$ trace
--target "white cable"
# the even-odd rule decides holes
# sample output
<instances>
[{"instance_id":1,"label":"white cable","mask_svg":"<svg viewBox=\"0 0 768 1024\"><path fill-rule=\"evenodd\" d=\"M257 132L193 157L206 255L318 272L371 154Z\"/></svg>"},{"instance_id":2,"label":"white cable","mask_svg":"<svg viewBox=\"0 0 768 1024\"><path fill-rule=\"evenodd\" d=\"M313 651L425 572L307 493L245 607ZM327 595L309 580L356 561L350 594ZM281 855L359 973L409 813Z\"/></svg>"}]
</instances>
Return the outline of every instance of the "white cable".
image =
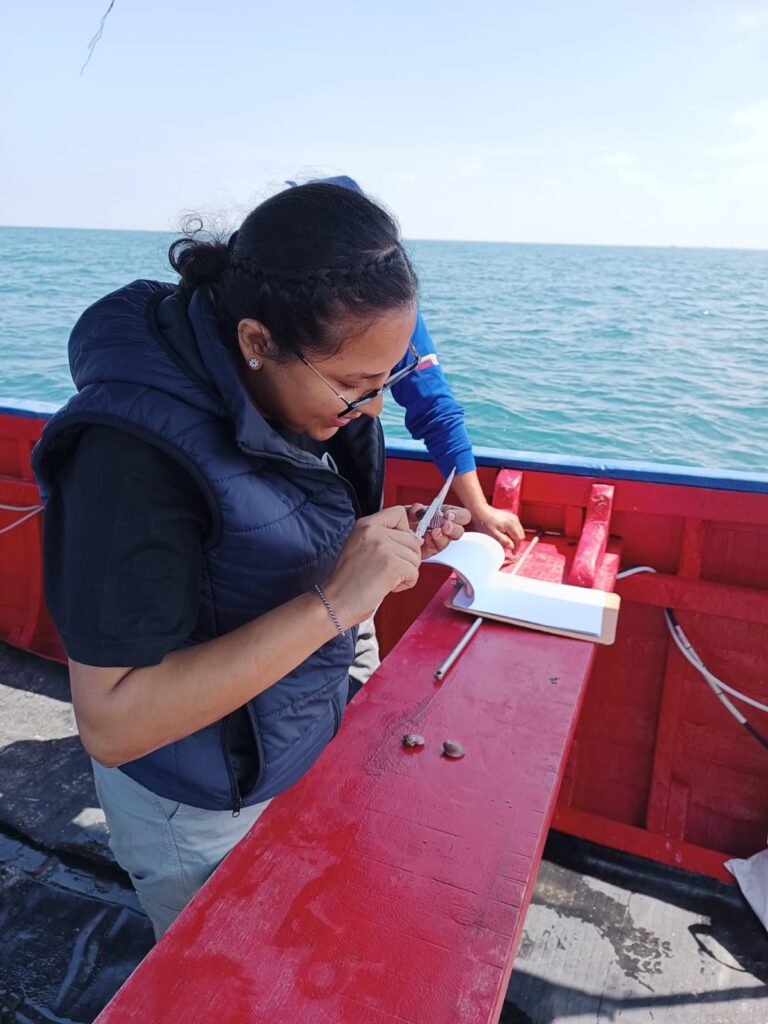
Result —
<instances>
[{"instance_id":1,"label":"white cable","mask_svg":"<svg viewBox=\"0 0 768 1024\"><path fill-rule=\"evenodd\" d=\"M733 688L721 680L708 670L693 647L679 624L674 627L667 614L667 624L678 647L690 663L695 667L711 686L724 690L740 700L760 710L768 712L768 706Z\"/></svg>"},{"instance_id":2,"label":"white cable","mask_svg":"<svg viewBox=\"0 0 768 1024\"><path fill-rule=\"evenodd\" d=\"M635 574L644 572L657 573L654 568L647 566L641 566L637 567L634 567L617 574L617 579L625 578Z\"/></svg>"},{"instance_id":3,"label":"white cable","mask_svg":"<svg viewBox=\"0 0 768 1024\"><path fill-rule=\"evenodd\" d=\"M43 506L35 506L22 517L10 524L0 529L0 536L19 526L28 520L29 520L42 511ZM5 508L5 506L0 506L1 507Z\"/></svg>"},{"instance_id":4,"label":"white cable","mask_svg":"<svg viewBox=\"0 0 768 1024\"><path fill-rule=\"evenodd\" d=\"M0 504L0 510L24 512L41 509L42 505L22 506Z\"/></svg>"},{"instance_id":5,"label":"white cable","mask_svg":"<svg viewBox=\"0 0 768 1024\"><path fill-rule=\"evenodd\" d=\"M745 724L746 720L722 691L726 691L737 699L752 706L761 711L768 712L768 706L752 698L722 681L707 669L697 652L686 636L681 626L673 622L670 612L665 608L665 620L669 631L676 645L683 655L703 677L715 694L741 724ZM631 568L617 575L618 579L625 578L640 572L657 572L651 567L645 566Z\"/></svg>"},{"instance_id":6,"label":"white cable","mask_svg":"<svg viewBox=\"0 0 768 1024\"><path fill-rule=\"evenodd\" d=\"M745 718L725 695L722 691L720 682L705 668L698 655L679 626L675 629L669 613L665 608L664 612L667 625L674 642L683 655L700 673L718 698L743 726L746 722ZM733 694L764 710L768 711L768 709L737 691ZM729 692L735 692L729 687Z\"/></svg>"}]
</instances>

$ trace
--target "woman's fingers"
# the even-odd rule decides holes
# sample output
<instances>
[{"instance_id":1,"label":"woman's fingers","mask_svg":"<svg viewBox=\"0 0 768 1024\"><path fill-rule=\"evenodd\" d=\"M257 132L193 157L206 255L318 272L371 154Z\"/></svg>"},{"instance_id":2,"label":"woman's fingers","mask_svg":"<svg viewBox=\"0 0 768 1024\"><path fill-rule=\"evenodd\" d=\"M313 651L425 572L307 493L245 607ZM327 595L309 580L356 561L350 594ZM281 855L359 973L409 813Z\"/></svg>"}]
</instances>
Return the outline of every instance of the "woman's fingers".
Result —
<instances>
[{"instance_id":1,"label":"woman's fingers","mask_svg":"<svg viewBox=\"0 0 768 1024\"><path fill-rule=\"evenodd\" d=\"M407 506L407 516L410 528L414 530L420 521L427 507L427 506L417 502Z\"/></svg>"},{"instance_id":2,"label":"woman's fingers","mask_svg":"<svg viewBox=\"0 0 768 1024\"><path fill-rule=\"evenodd\" d=\"M400 592L411 588L418 582L420 561L414 564L407 559L402 559L399 567L401 572L401 576L400 580L390 592L394 593Z\"/></svg>"},{"instance_id":3,"label":"woman's fingers","mask_svg":"<svg viewBox=\"0 0 768 1024\"><path fill-rule=\"evenodd\" d=\"M361 621L388 593L408 590L417 583L424 550L429 547L433 553L463 533L460 521L464 521L464 510L452 510L442 529L436 531L440 539L436 545L429 534L424 538L416 537L409 520L415 525L424 506L415 505L408 510L402 506L394 506L358 520L323 589L342 622L351 624Z\"/></svg>"},{"instance_id":4,"label":"woman's fingers","mask_svg":"<svg viewBox=\"0 0 768 1024\"><path fill-rule=\"evenodd\" d=\"M457 506L443 506L442 510L445 518L462 526L468 525L472 519L471 514L468 509Z\"/></svg>"},{"instance_id":5,"label":"woman's fingers","mask_svg":"<svg viewBox=\"0 0 768 1024\"><path fill-rule=\"evenodd\" d=\"M453 523L463 526L468 524L471 520L471 513L466 509L458 506L442 505L440 512L444 520L444 524ZM411 529L415 530L427 509L423 504L415 503L408 507L408 519ZM461 534L446 528L445 535L452 539L457 539Z\"/></svg>"},{"instance_id":6,"label":"woman's fingers","mask_svg":"<svg viewBox=\"0 0 768 1024\"><path fill-rule=\"evenodd\" d=\"M407 514L405 519L406 527L404 530L399 519L396 526L390 526L386 527L386 532L388 536L400 543L418 550L422 542L422 538L417 537L408 520Z\"/></svg>"},{"instance_id":7,"label":"woman's fingers","mask_svg":"<svg viewBox=\"0 0 768 1024\"><path fill-rule=\"evenodd\" d=\"M404 506L400 505L386 508L365 518L366 520L381 526L406 532L411 530L408 517L408 512Z\"/></svg>"},{"instance_id":8,"label":"woman's fingers","mask_svg":"<svg viewBox=\"0 0 768 1024\"><path fill-rule=\"evenodd\" d=\"M425 542L421 552L422 559L426 559L439 552L445 549L452 541L460 539L464 532L462 527L454 523L444 523L442 527L439 527L427 532L424 538Z\"/></svg>"},{"instance_id":9,"label":"woman's fingers","mask_svg":"<svg viewBox=\"0 0 768 1024\"><path fill-rule=\"evenodd\" d=\"M422 555L422 546L424 542L424 538L419 538L410 530L406 532L391 529L387 531L387 537L390 542L399 546L401 556L407 557L406 553L412 557L411 559L417 564L421 561Z\"/></svg>"}]
</instances>

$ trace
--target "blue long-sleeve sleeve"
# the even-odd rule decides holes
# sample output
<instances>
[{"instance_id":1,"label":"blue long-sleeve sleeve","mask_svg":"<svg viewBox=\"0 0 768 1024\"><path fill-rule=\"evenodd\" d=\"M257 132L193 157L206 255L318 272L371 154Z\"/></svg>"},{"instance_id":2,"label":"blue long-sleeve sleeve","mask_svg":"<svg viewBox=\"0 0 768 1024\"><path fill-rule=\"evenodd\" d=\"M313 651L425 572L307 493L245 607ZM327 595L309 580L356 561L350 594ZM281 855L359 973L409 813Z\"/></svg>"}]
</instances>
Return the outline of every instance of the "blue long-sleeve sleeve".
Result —
<instances>
[{"instance_id":1,"label":"blue long-sleeve sleeve","mask_svg":"<svg viewBox=\"0 0 768 1024\"><path fill-rule=\"evenodd\" d=\"M422 316L418 314L415 328L411 341L420 356L432 356L432 360L424 360L419 369L407 376L392 388L392 396L405 410L405 425L412 437L425 442L427 448L442 474L447 477L454 465L458 474L474 470L476 466L471 443L465 425L464 409L454 396L439 364L434 344ZM407 353L396 370L407 364L411 353Z\"/></svg>"}]
</instances>

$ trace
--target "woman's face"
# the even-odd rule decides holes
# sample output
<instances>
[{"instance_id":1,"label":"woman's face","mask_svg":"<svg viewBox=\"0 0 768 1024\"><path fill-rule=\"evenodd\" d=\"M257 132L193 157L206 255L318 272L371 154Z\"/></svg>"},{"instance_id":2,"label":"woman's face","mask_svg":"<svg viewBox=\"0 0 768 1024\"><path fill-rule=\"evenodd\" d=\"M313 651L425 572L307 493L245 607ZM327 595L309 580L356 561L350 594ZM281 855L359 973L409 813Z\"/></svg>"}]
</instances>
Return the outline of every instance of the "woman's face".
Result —
<instances>
[{"instance_id":1,"label":"woman's face","mask_svg":"<svg viewBox=\"0 0 768 1024\"><path fill-rule=\"evenodd\" d=\"M378 397L344 418L339 417L348 403L381 386L404 355L415 326L416 308L410 305L383 314L363 327L352 322L341 348L331 357L307 356L310 366L298 358L279 361L269 331L256 320L241 320L238 331L240 350L243 358L246 385L257 406L265 417L296 433L304 434L318 441L327 440L354 419L362 415L378 417L382 411L383 397ZM247 362L254 357L259 360L260 366L254 371Z\"/></svg>"}]
</instances>

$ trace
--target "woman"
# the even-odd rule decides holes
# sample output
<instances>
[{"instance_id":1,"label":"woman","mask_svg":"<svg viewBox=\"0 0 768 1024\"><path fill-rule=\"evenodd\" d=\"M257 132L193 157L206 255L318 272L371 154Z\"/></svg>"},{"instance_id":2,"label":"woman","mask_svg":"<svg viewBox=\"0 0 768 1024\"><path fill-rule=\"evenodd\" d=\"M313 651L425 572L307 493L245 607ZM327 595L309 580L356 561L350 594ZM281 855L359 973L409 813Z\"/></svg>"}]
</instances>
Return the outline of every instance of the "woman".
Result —
<instances>
[{"instance_id":1,"label":"woman","mask_svg":"<svg viewBox=\"0 0 768 1024\"><path fill-rule=\"evenodd\" d=\"M81 738L91 757L114 854L130 876L159 937L272 798L301 777L337 732L345 706L357 624L368 618L386 594L414 586L422 557L460 536L470 514L460 509L422 546L412 532L417 509L380 509L384 461L379 415L389 374L408 348L416 317L416 279L389 214L361 194L329 184L312 184L283 191L254 210L226 245L185 238L171 246L171 263L181 276L179 287L140 280L108 296L83 313L70 340L70 362L78 393L49 423L35 454L35 468L47 497L45 539L47 603L69 654L73 703ZM402 373L418 365L415 354Z\"/></svg>"}]
</instances>

